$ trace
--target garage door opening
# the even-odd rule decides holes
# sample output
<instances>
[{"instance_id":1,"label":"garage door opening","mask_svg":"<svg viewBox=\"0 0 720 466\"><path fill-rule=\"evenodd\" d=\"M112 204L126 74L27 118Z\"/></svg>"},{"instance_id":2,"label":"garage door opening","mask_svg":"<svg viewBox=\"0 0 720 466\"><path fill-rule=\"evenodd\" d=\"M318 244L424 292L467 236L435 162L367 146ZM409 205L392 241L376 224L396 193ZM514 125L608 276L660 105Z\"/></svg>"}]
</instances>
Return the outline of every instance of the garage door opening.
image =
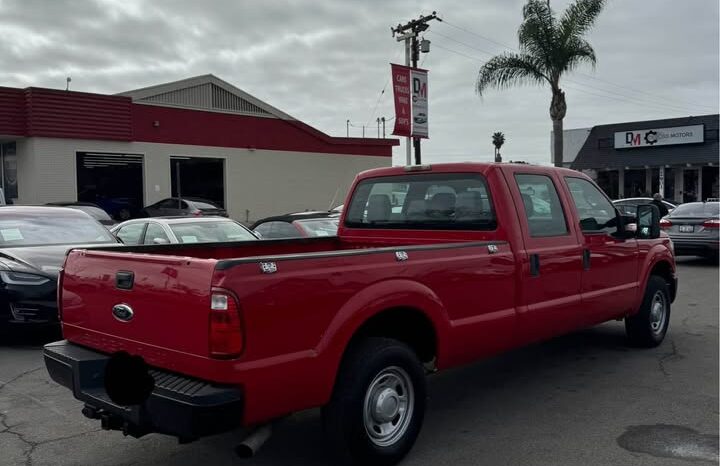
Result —
<instances>
[{"instance_id":1,"label":"garage door opening","mask_svg":"<svg viewBox=\"0 0 720 466\"><path fill-rule=\"evenodd\" d=\"M221 207L225 208L224 165L224 160L220 158L180 157L172 156L171 161L171 192L173 197L197 198L208 200Z\"/></svg>"},{"instance_id":2,"label":"garage door opening","mask_svg":"<svg viewBox=\"0 0 720 466\"><path fill-rule=\"evenodd\" d=\"M116 220L121 221L136 216L144 205L143 188L143 156L132 154L119 154L79 152L75 155L77 159L77 201L95 203Z\"/></svg>"}]
</instances>

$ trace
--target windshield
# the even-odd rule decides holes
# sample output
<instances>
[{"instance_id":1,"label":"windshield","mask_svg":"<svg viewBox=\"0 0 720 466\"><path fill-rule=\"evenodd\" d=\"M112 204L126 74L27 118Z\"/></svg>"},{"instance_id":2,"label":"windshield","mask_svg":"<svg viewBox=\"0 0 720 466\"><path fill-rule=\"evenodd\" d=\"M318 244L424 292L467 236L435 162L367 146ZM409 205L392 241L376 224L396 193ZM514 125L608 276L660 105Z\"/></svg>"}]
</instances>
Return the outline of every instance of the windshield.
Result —
<instances>
[{"instance_id":1,"label":"windshield","mask_svg":"<svg viewBox=\"0 0 720 466\"><path fill-rule=\"evenodd\" d=\"M695 202L693 203L681 204L672 212L671 217L715 217L720 216L720 202L707 202L705 203Z\"/></svg>"},{"instance_id":2,"label":"windshield","mask_svg":"<svg viewBox=\"0 0 720 466\"><path fill-rule=\"evenodd\" d=\"M171 224L169 226L177 238L180 243L230 242L239 241L254 240L258 239L252 233L239 224L233 221L218 221L216 222L194 222Z\"/></svg>"},{"instance_id":3,"label":"windshield","mask_svg":"<svg viewBox=\"0 0 720 466\"><path fill-rule=\"evenodd\" d=\"M0 247L60 245L103 243L117 243L114 237L101 225L91 218L79 215L61 215L44 212L32 215L26 214L3 214L0 218Z\"/></svg>"},{"instance_id":4,"label":"windshield","mask_svg":"<svg viewBox=\"0 0 720 466\"><path fill-rule=\"evenodd\" d=\"M312 219L295 221L309 236L316 237L333 236L337 235L338 223L339 225L338 219L332 218L334 219Z\"/></svg>"}]
</instances>

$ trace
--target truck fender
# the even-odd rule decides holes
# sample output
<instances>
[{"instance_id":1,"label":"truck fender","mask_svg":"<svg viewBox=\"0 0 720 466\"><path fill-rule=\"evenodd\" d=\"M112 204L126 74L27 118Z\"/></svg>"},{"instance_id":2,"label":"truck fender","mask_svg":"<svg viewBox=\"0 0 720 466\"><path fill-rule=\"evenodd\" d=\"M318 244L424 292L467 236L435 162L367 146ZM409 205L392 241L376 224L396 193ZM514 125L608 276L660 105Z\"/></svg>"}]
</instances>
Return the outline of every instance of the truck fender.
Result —
<instances>
[{"instance_id":1,"label":"truck fender","mask_svg":"<svg viewBox=\"0 0 720 466\"><path fill-rule=\"evenodd\" d=\"M667 246L663 244L655 244L648 250L643 262L639 267L643 274L636 295L632 314L636 313L640 308L651 272L656 266L662 262L667 263L674 277L675 273L675 264L674 259ZM672 296L676 294L673 291Z\"/></svg>"},{"instance_id":2,"label":"truck fender","mask_svg":"<svg viewBox=\"0 0 720 466\"><path fill-rule=\"evenodd\" d=\"M338 367L346 348L356 331L373 316L385 310L396 308L409 308L423 313L430 321L435 329L438 353L437 358L440 367L446 340L450 328L448 315L444 306L438 296L428 287L418 282L404 279L393 279L374 283L352 296L339 310L329 325L316 348L316 353L321 357L329 358L327 364L335 369L332 375L333 385Z\"/></svg>"}]
</instances>

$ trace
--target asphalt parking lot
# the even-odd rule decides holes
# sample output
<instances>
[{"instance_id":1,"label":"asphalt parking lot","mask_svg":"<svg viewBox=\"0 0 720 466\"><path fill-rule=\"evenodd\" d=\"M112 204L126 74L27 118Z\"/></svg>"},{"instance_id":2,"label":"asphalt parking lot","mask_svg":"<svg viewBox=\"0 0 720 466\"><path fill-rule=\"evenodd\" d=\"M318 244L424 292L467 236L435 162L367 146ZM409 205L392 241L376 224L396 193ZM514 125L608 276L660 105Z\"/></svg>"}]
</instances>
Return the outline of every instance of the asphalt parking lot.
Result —
<instances>
[{"instance_id":1,"label":"asphalt parking lot","mask_svg":"<svg viewBox=\"0 0 720 466\"><path fill-rule=\"evenodd\" d=\"M673 307L669 335L659 348L644 351L627 347L622 323L616 321L431 377L429 409L421 436L404 465L587 465L651 465L712 464L718 462L718 266L698 259L678 259L680 290ZM255 458L246 461L235 457L231 449L240 438L235 434L227 434L180 446L171 438L151 434L139 440L123 437L121 433L100 431L98 422L85 419L69 391L50 381L41 359L41 345L52 337L15 334L0 343L0 465L175 465L333 465L324 445L317 411L301 413L277 424L273 436Z\"/></svg>"}]
</instances>

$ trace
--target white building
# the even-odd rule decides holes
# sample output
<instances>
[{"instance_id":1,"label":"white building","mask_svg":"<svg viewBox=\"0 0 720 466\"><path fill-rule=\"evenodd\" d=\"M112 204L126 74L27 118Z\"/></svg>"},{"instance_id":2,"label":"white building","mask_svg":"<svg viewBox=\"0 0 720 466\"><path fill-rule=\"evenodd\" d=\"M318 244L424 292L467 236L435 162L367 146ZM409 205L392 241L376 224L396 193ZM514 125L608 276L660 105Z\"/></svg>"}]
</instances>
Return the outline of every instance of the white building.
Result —
<instances>
[{"instance_id":1,"label":"white building","mask_svg":"<svg viewBox=\"0 0 720 466\"><path fill-rule=\"evenodd\" d=\"M20 204L36 204L57 201L85 201L97 203L117 217L167 197L180 196L206 198L224 206L232 217L242 221L252 221L269 215L308 209L325 209L341 203L354 176L362 170L391 165L392 146L399 144L396 139L345 138L331 137L263 102L211 74L113 95L105 95L34 88L0 88L0 152L3 188L8 199Z\"/></svg>"}]
</instances>

